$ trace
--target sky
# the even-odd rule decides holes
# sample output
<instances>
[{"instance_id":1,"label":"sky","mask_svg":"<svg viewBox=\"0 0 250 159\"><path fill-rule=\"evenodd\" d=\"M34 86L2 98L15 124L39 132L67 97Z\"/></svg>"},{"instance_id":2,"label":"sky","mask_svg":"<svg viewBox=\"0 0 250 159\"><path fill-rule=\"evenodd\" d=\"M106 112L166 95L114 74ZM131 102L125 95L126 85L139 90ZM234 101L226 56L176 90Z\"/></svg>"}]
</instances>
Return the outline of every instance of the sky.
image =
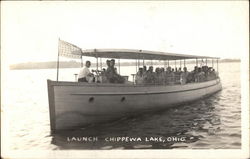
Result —
<instances>
[{"instance_id":1,"label":"sky","mask_svg":"<svg viewBox=\"0 0 250 159\"><path fill-rule=\"evenodd\" d=\"M105 48L113 48L136 49L195 55L214 56L224 58L240 58L249 52L248 48L249 42L249 34L248 1L159 1L155 2L151 1L139 1L135 2L129 1L117 2L113 1L107 2L98 1L94 2L86 1L59 1L51 2L31 1L27 2L15 1L10 2L4 1L1 4L1 58L5 65L24 62L51 61L56 61L57 57L58 38L74 44L84 49Z\"/></svg>"}]
</instances>

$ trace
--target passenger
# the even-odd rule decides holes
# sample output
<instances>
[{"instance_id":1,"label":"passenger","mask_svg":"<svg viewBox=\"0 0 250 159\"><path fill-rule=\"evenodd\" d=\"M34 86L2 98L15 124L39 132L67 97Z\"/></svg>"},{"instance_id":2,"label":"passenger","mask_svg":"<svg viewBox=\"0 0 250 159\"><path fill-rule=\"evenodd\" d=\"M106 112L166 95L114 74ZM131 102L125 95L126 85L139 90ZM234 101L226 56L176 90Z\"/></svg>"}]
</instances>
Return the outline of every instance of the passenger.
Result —
<instances>
[{"instance_id":1,"label":"passenger","mask_svg":"<svg viewBox=\"0 0 250 159\"><path fill-rule=\"evenodd\" d=\"M107 77L109 82L112 83L124 83L125 81L125 79L117 73L115 66L114 68L115 64L115 60L113 59L111 59L110 62L109 66L110 65L107 69ZM108 66L108 62L107 60L107 64Z\"/></svg>"},{"instance_id":2,"label":"passenger","mask_svg":"<svg viewBox=\"0 0 250 159\"><path fill-rule=\"evenodd\" d=\"M170 85L174 85L175 83L175 69L173 67L170 73L170 79L169 83Z\"/></svg>"},{"instance_id":3,"label":"passenger","mask_svg":"<svg viewBox=\"0 0 250 159\"><path fill-rule=\"evenodd\" d=\"M187 83L187 79L189 74L189 72L188 72L186 67L183 68L184 72L182 72L180 76L181 76L180 79L180 83L182 84L186 84Z\"/></svg>"},{"instance_id":4,"label":"passenger","mask_svg":"<svg viewBox=\"0 0 250 159\"><path fill-rule=\"evenodd\" d=\"M206 81L208 77L208 67L206 66L202 66L202 72L204 72L204 81Z\"/></svg>"},{"instance_id":5,"label":"passenger","mask_svg":"<svg viewBox=\"0 0 250 159\"><path fill-rule=\"evenodd\" d=\"M166 84L170 84L171 78L171 67L169 67L171 66L167 67L165 78L165 82Z\"/></svg>"},{"instance_id":6,"label":"passenger","mask_svg":"<svg viewBox=\"0 0 250 159\"><path fill-rule=\"evenodd\" d=\"M143 66L143 83L146 83L147 71L147 67L145 66Z\"/></svg>"},{"instance_id":7,"label":"passenger","mask_svg":"<svg viewBox=\"0 0 250 159\"><path fill-rule=\"evenodd\" d=\"M106 61L107 67L107 72L111 72L111 68L110 65L111 61L109 60Z\"/></svg>"},{"instance_id":8,"label":"passenger","mask_svg":"<svg viewBox=\"0 0 250 159\"><path fill-rule=\"evenodd\" d=\"M195 66L193 71L190 72L187 78L187 83L195 82L196 75L198 72L198 68L199 67Z\"/></svg>"},{"instance_id":9,"label":"passenger","mask_svg":"<svg viewBox=\"0 0 250 159\"><path fill-rule=\"evenodd\" d=\"M90 72L89 67L91 66L91 62L90 61L86 61L85 66L84 68L80 70L78 78L78 82L93 82L94 80L94 75Z\"/></svg>"},{"instance_id":10,"label":"passenger","mask_svg":"<svg viewBox=\"0 0 250 159\"><path fill-rule=\"evenodd\" d=\"M199 67L197 66L195 66L194 69L195 72L198 72Z\"/></svg>"},{"instance_id":11,"label":"passenger","mask_svg":"<svg viewBox=\"0 0 250 159\"><path fill-rule=\"evenodd\" d=\"M211 71L212 75L212 76L215 80L216 79L218 75L215 71L215 69L212 69L212 73Z\"/></svg>"},{"instance_id":12,"label":"passenger","mask_svg":"<svg viewBox=\"0 0 250 159\"><path fill-rule=\"evenodd\" d=\"M155 70L156 73L159 73L159 68L158 66Z\"/></svg>"},{"instance_id":13,"label":"passenger","mask_svg":"<svg viewBox=\"0 0 250 159\"><path fill-rule=\"evenodd\" d=\"M180 75L182 72L182 71L181 67L179 67L178 72Z\"/></svg>"},{"instance_id":14,"label":"passenger","mask_svg":"<svg viewBox=\"0 0 250 159\"><path fill-rule=\"evenodd\" d=\"M159 67L156 67L155 69L154 76L155 80L154 83L157 84L159 83L159 77L158 79L159 71Z\"/></svg>"},{"instance_id":15,"label":"passenger","mask_svg":"<svg viewBox=\"0 0 250 159\"><path fill-rule=\"evenodd\" d=\"M156 84L160 84L160 69L158 66L155 70L154 76L155 80L154 83Z\"/></svg>"},{"instance_id":16,"label":"passenger","mask_svg":"<svg viewBox=\"0 0 250 159\"><path fill-rule=\"evenodd\" d=\"M199 82L199 77L200 69L201 68L197 67L197 72L195 69L194 72L194 82Z\"/></svg>"},{"instance_id":17,"label":"passenger","mask_svg":"<svg viewBox=\"0 0 250 159\"><path fill-rule=\"evenodd\" d=\"M110 67L114 69L115 67L114 68L115 64L115 60L113 59L111 59L110 62Z\"/></svg>"},{"instance_id":18,"label":"passenger","mask_svg":"<svg viewBox=\"0 0 250 159\"><path fill-rule=\"evenodd\" d=\"M107 75L107 80L111 83L115 83L115 78L114 78L116 70L115 72L114 64L115 65L114 61L112 62L111 60L107 60L106 62L107 66L106 77Z\"/></svg>"},{"instance_id":19,"label":"passenger","mask_svg":"<svg viewBox=\"0 0 250 159\"><path fill-rule=\"evenodd\" d=\"M143 73L146 73L147 71L147 67L145 66L143 66Z\"/></svg>"},{"instance_id":20,"label":"passenger","mask_svg":"<svg viewBox=\"0 0 250 159\"><path fill-rule=\"evenodd\" d=\"M101 72L101 83L107 83L108 81L106 73L106 69L104 67Z\"/></svg>"},{"instance_id":21,"label":"passenger","mask_svg":"<svg viewBox=\"0 0 250 159\"><path fill-rule=\"evenodd\" d=\"M211 72L212 72L212 67L208 67L207 74L207 78L208 82L209 80L213 80Z\"/></svg>"},{"instance_id":22,"label":"passenger","mask_svg":"<svg viewBox=\"0 0 250 159\"><path fill-rule=\"evenodd\" d=\"M155 83L155 76L153 70L153 66L150 66L146 74L145 81L147 84L151 84Z\"/></svg>"},{"instance_id":23,"label":"passenger","mask_svg":"<svg viewBox=\"0 0 250 159\"><path fill-rule=\"evenodd\" d=\"M171 68L172 67L168 66L166 71L170 73L171 72Z\"/></svg>"},{"instance_id":24,"label":"passenger","mask_svg":"<svg viewBox=\"0 0 250 159\"><path fill-rule=\"evenodd\" d=\"M135 79L135 83L138 84L143 84L144 82L143 69L144 68L139 68L139 70L136 75Z\"/></svg>"},{"instance_id":25,"label":"passenger","mask_svg":"<svg viewBox=\"0 0 250 159\"><path fill-rule=\"evenodd\" d=\"M162 68L160 68L160 72L159 79L160 84L166 84L166 80L165 82L166 75L165 70L162 66Z\"/></svg>"},{"instance_id":26,"label":"passenger","mask_svg":"<svg viewBox=\"0 0 250 159\"><path fill-rule=\"evenodd\" d=\"M196 82L203 82L205 79L205 73L201 70L203 69L199 67L198 69L198 73L196 73Z\"/></svg>"},{"instance_id":27,"label":"passenger","mask_svg":"<svg viewBox=\"0 0 250 159\"><path fill-rule=\"evenodd\" d=\"M175 82L176 84L180 84L180 76L182 71L181 70L181 66L178 70L176 67L175 74Z\"/></svg>"},{"instance_id":28,"label":"passenger","mask_svg":"<svg viewBox=\"0 0 250 159\"><path fill-rule=\"evenodd\" d=\"M109 82L110 76L112 71L110 65L111 61L110 60L106 60L107 70L106 68L105 74L107 81L108 82Z\"/></svg>"}]
</instances>

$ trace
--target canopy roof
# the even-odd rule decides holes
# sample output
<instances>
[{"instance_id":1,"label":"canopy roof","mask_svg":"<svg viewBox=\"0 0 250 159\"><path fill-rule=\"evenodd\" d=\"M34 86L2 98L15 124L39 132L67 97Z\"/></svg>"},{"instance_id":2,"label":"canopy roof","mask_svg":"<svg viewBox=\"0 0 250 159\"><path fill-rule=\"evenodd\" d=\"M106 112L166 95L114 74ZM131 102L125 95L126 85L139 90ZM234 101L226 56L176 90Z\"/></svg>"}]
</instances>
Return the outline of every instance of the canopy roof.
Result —
<instances>
[{"instance_id":1,"label":"canopy roof","mask_svg":"<svg viewBox=\"0 0 250 159\"><path fill-rule=\"evenodd\" d=\"M125 49L89 49L85 50L82 50L82 56L100 57L104 58L131 59L136 59L155 60L171 60L190 59L197 59L195 58L204 59L208 58L211 59L218 59L218 57L201 56L189 55L179 54L162 52L154 51L141 50Z\"/></svg>"}]
</instances>

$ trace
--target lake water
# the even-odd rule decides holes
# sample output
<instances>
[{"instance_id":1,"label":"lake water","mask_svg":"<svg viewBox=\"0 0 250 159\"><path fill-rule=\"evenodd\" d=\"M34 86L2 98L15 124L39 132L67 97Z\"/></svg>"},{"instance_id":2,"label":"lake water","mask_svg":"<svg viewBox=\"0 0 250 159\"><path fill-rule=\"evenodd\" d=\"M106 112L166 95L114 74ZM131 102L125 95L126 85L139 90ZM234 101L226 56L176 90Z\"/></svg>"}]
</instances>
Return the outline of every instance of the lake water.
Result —
<instances>
[{"instance_id":1,"label":"lake water","mask_svg":"<svg viewBox=\"0 0 250 159\"><path fill-rule=\"evenodd\" d=\"M50 130L47 88L46 80L49 79L55 80L56 76L56 69L24 70L11 70L3 77L2 88L2 113L4 121L3 124L4 143L7 148L13 150L35 150L39 149L44 150L69 149L179 149L208 149L212 148L219 149L241 149L241 95L240 72L240 63L221 63L219 67L223 90L205 99L200 100L163 111L150 113L134 117L124 118L114 122L100 125L87 127L73 131L66 131L55 134L51 134ZM144 139L147 137L165 138L167 142L142 141L130 142L120 142L104 141L108 137L140 137ZM78 73L79 69L60 69L60 80L69 80L74 81L74 73ZM93 136L98 137L99 142L72 142L68 140L74 137L81 137L83 136ZM134 72L134 67L121 67L121 74L128 75ZM175 141L175 140L185 138L185 141Z\"/></svg>"}]
</instances>

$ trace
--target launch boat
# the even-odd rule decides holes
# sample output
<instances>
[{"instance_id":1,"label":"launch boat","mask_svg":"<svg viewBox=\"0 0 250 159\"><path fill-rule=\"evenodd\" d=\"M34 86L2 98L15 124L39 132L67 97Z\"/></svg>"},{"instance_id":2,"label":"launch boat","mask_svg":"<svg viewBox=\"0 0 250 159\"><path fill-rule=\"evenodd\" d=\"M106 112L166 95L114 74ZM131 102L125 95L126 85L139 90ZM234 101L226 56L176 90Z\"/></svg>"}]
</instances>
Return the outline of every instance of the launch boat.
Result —
<instances>
[{"instance_id":1,"label":"launch boat","mask_svg":"<svg viewBox=\"0 0 250 159\"><path fill-rule=\"evenodd\" d=\"M92 124L101 123L111 121L138 113L163 109L171 107L202 98L215 93L222 89L221 83L218 74L218 58L214 57L187 55L152 51L121 49L98 49L84 50L70 43L60 40L59 39L57 72L57 81L47 80L50 118L51 131L54 131L68 129L73 129ZM63 56L82 59L83 56L95 57L97 61L96 65L98 70L98 58L105 58L122 59L136 59L136 67L138 67L138 59L143 60L143 65L145 65L144 60L157 60L166 61L169 66L169 61L174 61L176 66L176 60L183 61L185 66L185 60L193 59L196 60L196 67L198 64L198 59L206 59L206 66L209 58L214 66L214 60L217 60L217 65L216 76L211 79L200 81L196 81L188 83L162 84L138 84L133 81L120 84L116 83L109 83L95 82L91 83L72 81L58 81L59 67L59 56Z\"/></svg>"}]
</instances>

